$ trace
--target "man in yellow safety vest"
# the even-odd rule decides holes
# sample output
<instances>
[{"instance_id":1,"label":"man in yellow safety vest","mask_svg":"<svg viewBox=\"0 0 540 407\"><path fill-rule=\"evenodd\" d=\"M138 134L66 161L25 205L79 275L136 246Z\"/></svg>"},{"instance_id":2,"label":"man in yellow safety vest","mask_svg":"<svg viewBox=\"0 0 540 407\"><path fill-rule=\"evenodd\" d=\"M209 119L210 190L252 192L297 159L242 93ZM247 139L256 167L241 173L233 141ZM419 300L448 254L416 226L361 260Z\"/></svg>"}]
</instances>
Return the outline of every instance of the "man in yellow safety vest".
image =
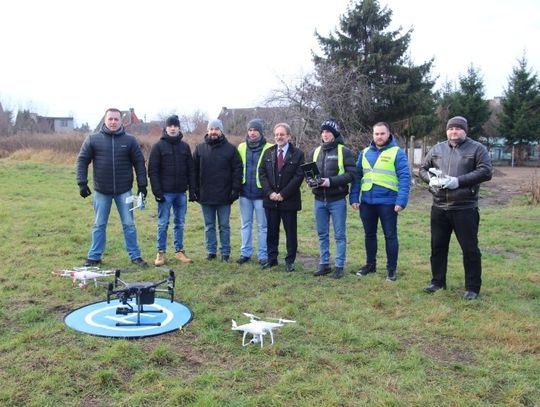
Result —
<instances>
[{"instance_id":1,"label":"man in yellow safety vest","mask_svg":"<svg viewBox=\"0 0 540 407\"><path fill-rule=\"evenodd\" d=\"M385 238L387 261L387 281L394 281L398 278L396 273L399 247L397 231L397 216L407 205L410 187L410 173L407 158L403 150L398 147L395 137L391 134L389 125L383 121L373 125L373 141L359 155L356 165L358 176L351 189L350 202L353 209L359 209L365 235L366 264L355 275L364 276L376 272L377 238L378 221L380 220Z\"/></svg>"},{"instance_id":2,"label":"man in yellow safety vest","mask_svg":"<svg viewBox=\"0 0 540 407\"><path fill-rule=\"evenodd\" d=\"M253 251L252 226L255 211L257 227L257 243L258 247L257 254L258 261L261 266L268 261L266 240L267 238L267 223L263 201L264 195L259 177L259 170L264 152L273 145L267 142L264 135L264 122L260 119L253 119L248 123L246 141L240 144L238 147L243 166L243 176L239 202L240 206L241 226L241 242L240 256L237 260L238 265L248 262L251 258Z\"/></svg>"}]
</instances>

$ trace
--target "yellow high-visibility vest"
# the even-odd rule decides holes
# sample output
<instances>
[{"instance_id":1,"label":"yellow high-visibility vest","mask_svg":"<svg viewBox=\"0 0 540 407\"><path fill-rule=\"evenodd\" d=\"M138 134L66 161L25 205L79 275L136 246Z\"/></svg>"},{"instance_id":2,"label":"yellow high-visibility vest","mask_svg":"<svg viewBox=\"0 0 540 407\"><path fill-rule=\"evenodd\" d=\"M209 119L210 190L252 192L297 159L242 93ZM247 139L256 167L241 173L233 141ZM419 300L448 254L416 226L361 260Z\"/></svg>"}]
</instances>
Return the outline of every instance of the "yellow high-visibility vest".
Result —
<instances>
[{"instance_id":1,"label":"yellow high-visibility vest","mask_svg":"<svg viewBox=\"0 0 540 407\"><path fill-rule=\"evenodd\" d=\"M243 184L247 183L246 182L247 164L247 142L242 142L238 147L239 154L240 154L243 165ZM262 188L259 178L259 168L265 151L269 148L273 146L273 144L266 142L263 147L257 163L256 174L256 185L258 188Z\"/></svg>"},{"instance_id":2,"label":"yellow high-visibility vest","mask_svg":"<svg viewBox=\"0 0 540 407\"><path fill-rule=\"evenodd\" d=\"M381 186L397 192L398 190L398 178L396 174L395 164L395 160L399 147L395 146L382 151L377 160L372 168L366 157L369 147L365 148L363 152L362 164L363 174L361 189L363 191L368 191L372 189L373 184Z\"/></svg>"},{"instance_id":3,"label":"yellow high-visibility vest","mask_svg":"<svg viewBox=\"0 0 540 407\"><path fill-rule=\"evenodd\" d=\"M342 143L337 145L338 155L338 175L341 175L345 173L344 167L343 154L343 147ZM314 150L313 159L313 161L316 162L319 154L321 150L321 145Z\"/></svg>"}]
</instances>

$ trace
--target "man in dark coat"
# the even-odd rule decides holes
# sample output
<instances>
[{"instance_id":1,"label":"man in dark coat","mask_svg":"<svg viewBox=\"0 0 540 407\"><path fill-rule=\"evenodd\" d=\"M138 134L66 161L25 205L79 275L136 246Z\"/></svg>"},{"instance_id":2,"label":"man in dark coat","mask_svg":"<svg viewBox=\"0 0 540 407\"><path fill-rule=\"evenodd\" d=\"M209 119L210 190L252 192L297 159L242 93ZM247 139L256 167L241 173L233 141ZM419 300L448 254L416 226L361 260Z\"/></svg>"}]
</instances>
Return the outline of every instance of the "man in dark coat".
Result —
<instances>
[{"instance_id":1,"label":"man in dark coat","mask_svg":"<svg viewBox=\"0 0 540 407\"><path fill-rule=\"evenodd\" d=\"M217 249L216 226L216 216L219 224L219 233L221 246L220 250L222 260L228 262L230 257L231 248L230 243L230 226L229 222L232 203L238 199L242 184L242 162L238 151L226 138L223 133L223 123L218 119L208 122L208 132L205 136L204 142L196 146L193 157L199 204L201 204L205 225L205 241L208 261L216 258Z\"/></svg>"},{"instance_id":2,"label":"man in dark coat","mask_svg":"<svg viewBox=\"0 0 540 407\"><path fill-rule=\"evenodd\" d=\"M105 113L104 123L98 133L90 135L86 138L81 148L77 161L77 181L80 190L80 194L84 199L92 193L88 185L88 166L92 162L93 170L93 182L95 191L93 203L95 217L92 229L92 243L84 266L96 266L100 264L106 245L106 229L113 199L117 208L123 228L125 247L132 262L141 267L147 267L147 263L142 259L140 249L137 242L137 235L131 203L127 203L126 199L132 198L133 170L135 170L138 188L138 194L147 195L147 176L144 157L137 141L133 136L126 133L122 124L121 111L115 108L110 108Z\"/></svg>"},{"instance_id":3,"label":"man in dark coat","mask_svg":"<svg viewBox=\"0 0 540 407\"><path fill-rule=\"evenodd\" d=\"M304 153L290 143L291 135L291 130L289 125L285 123L279 123L273 129L274 137L276 144L265 151L262 164L259 169L259 175L264 195L263 205L265 209L267 221L267 247L268 261L262 267L266 269L276 266L278 262L279 232L281 220L285 228L287 253L285 260L287 273L295 270L294 263L297 252L297 214L301 207L301 196L300 189L303 179L303 172L300 166L304 163Z\"/></svg>"},{"instance_id":4,"label":"man in dark coat","mask_svg":"<svg viewBox=\"0 0 540 407\"><path fill-rule=\"evenodd\" d=\"M171 208L173 209L175 258L184 263L191 263L191 259L186 256L184 248L184 226L187 207L187 201L186 192L189 187L190 200L196 199L194 165L191 150L188 144L182 140L183 136L180 130L180 122L177 115L171 115L166 121L160 140L152 146L149 159L148 172L153 193L158 204L157 245L157 253L154 266L163 266L166 262L165 254L167 246L167 234Z\"/></svg>"},{"instance_id":5,"label":"man in dark coat","mask_svg":"<svg viewBox=\"0 0 540 407\"><path fill-rule=\"evenodd\" d=\"M335 121L330 119L324 121L321 125L321 145L314 150L310 156L313 162L316 162L321 178L320 183L312 189L315 198L314 203L314 210L320 249L319 267L313 276L322 276L332 272L330 265L330 221L332 222L336 247L335 266L331 277L338 279L343 277L346 258L346 248L347 244L346 235L347 204L346 197L349 192L349 184L354 180L356 172L355 160L351 151L343 145L343 138Z\"/></svg>"},{"instance_id":6,"label":"man in dark coat","mask_svg":"<svg viewBox=\"0 0 540 407\"><path fill-rule=\"evenodd\" d=\"M457 116L448 120L446 134L448 140L437 144L429 151L419 171L420 178L429 184L433 199L431 211L431 266L432 276L431 283L423 290L428 293L433 293L441 289L446 289L447 260L451 235L454 232L462 250L465 273L465 288L464 299L473 300L478 297L481 286L481 253L478 246L478 234L480 217L478 207L478 196L480 183L490 180L492 176L492 164L487 149L482 144L467 137L468 123L464 117Z\"/></svg>"}]
</instances>

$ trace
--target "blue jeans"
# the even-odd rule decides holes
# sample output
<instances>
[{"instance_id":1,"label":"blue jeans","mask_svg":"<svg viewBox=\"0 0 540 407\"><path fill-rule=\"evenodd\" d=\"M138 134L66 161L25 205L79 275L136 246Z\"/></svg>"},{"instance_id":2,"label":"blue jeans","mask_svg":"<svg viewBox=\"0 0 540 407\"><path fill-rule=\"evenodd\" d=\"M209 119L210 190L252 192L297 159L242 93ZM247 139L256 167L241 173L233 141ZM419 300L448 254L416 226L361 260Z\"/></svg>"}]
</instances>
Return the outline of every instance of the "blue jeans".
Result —
<instances>
[{"instance_id":1,"label":"blue jeans","mask_svg":"<svg viewBox=\"0 0 540 407\"><path fill-rule=\"evenodd\" d=\"M167 245L167 234L170 216L170 210L173 209L174 239L174 247L176 252L184 249L183 241L185 217L187 209L187 201L185 193L165 193L163 194L165 201L158 203L157 245L158 251L166 251Z\"/></svg>"},{"instance_id":2,"label":"blue jeans","mask_svg":"<svg viewBox=\"0 0 540 407\"><path fill-rule=\"evenodd\" d=\"M266 241L267 237L267 224L265 211L263 207L263 200L252 200L241 196L239 199L241 220L241 238L242 242L240 254L245 257L251 257L253 252L252 236L253 214L255 212L257 227L257 239L258 249L257 256L259 261L267 261L267 245Z\"/></svg>"},{"instance_id":3,"label":"blue jeans","mask_svg":"<svg viewBox=\"0 0 540 407\"><path fill-rule=\"evenodd\" d=\"M397 267L398 254L399 248L397 232L397 212L394 211L395 204L387 205L382 204L376 205L361 203L360 208L360 216L364 227L365 235L366 264L375 264L377 255L377 235L378 221L380 219L385 239L385 243L387 259L387 271L394 271Z\"/></svg>"},{"instance_id":4,"label":"blue jeans","mask_svg":"<svg viewBox=\"0 0 540 407\"><path fill-rule=\"evenodd\" d=\"M230 226L229 222L231 210L231 205L213 205L201 204L205 225L205 239L206 249L208 254L217 254L216 215L218 220L220 241L221 245L220 251L223 256L229 256L231 251L230 242Z\"/></svg>"},{"instance_id":5,"label":"blue jeans","mask_svg":"<svg viewBox=\"0 0 540 407\"><path fill-rule=\"evenodd\" d=\"M314 209L319 240L320 252L320 264L330 264L330 251L329 247L330 243L329 234L330 219L332 221L334 232L334 237L336 245L335 267L344 267L346 259L346 228L347 206L346 199L342 199L329 202L321 201L314 199Z\"/></svg>"},{"instance_id":6,"label":"blue jeans","mask_svg":"<svg viewBox=\"0 0 540 407\"><path fill-rule=\"evenodd\" d=\"M141 252L137 243L137 234L134 219L133 211L130 211L133 205L125 202L126 198L132 195L131 191L115 196L102 194L94 190L93 203L95 217L92 229L92 241L91 246L88 252L87 258L93 260L100 260L106 247L106 229L113 199L119 214L123 229L125 248L131 260L141 257Z\"/></svg>"}]
</instances>

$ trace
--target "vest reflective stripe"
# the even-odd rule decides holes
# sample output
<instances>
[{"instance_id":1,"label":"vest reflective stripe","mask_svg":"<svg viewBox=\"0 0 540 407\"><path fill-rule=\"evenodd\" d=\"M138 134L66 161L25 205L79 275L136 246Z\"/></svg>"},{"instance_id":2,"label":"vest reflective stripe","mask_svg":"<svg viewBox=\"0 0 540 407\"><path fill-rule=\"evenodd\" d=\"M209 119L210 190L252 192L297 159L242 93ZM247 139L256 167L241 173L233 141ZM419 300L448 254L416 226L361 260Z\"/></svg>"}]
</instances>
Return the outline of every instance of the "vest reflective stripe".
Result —
<instances>
[{"instance_id":1,"label":"vest reflective stripe","mask_svg":"<svg viewBox=\"0 0 540 407\"><path fill-rule=\"evenodd\" d=\"M342 143L337 145L338 155L338 175L341 175L345 173L344 167L343 154L343 147ZM320 146L315 149L313 156L313 161L316 162L318 157L321 150L321 146Z\"/></svg>"},{"instance_id":2,"label":"vest reflective stripe","mask_svg":"<svg viewBox=\"0 0 540 407\"><path fill-rule=\"evenodd\" d=\"M377 160L373 168L371 166L366 157L366 154L369 150L369 146L363 150L362 164L363 174L361 189L363 191L368 191L372 189L373 184L381 186L397 192L398 190L398 180L395 169L395 160L399 147L395 146L382 151Z\"/></svg>"},{"instance_id":3,"label":"vest reflective stripe","mask_svg":"<svg viewBox=\"0 0 540 407\"><path fill-rule=\"evenodd\" d=\"M238 146L238 150L243 164L243 179L242 183L244 184L246 183L247 163L247 143L243 142ZM265 151L269 148L273 146L273 144L267 142L263 147L257 163L256 174L256 185L258 188L262 188L259 178L259 168Z\"/></svg>"}]
</instances>

